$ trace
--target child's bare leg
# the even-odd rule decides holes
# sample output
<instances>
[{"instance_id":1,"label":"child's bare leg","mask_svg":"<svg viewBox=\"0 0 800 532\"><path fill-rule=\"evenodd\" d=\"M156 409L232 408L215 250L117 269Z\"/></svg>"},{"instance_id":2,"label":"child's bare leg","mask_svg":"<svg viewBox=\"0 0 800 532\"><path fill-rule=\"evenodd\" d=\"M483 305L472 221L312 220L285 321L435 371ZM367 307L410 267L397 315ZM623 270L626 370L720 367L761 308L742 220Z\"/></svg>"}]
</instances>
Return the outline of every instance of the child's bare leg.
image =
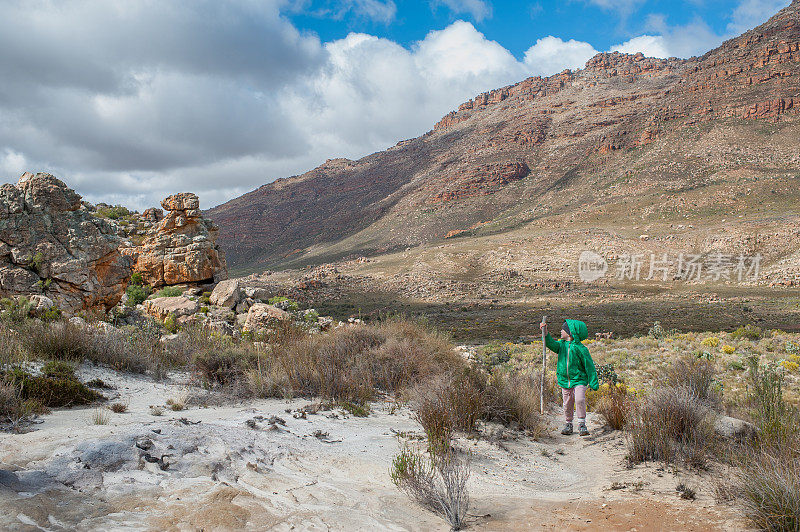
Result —
<instances>
[{"instance_id":1,"label":"child's bare leg","mask_svg":"<svg viewBox=\"0 0 800 532\"><path fill-rule=\"evenodd\" d=\"M567 423L572 422L575 403L575 396L574 389L568 389L562 388L562 396L564 409L565 419Z\"/></svg>"}]
</instances>

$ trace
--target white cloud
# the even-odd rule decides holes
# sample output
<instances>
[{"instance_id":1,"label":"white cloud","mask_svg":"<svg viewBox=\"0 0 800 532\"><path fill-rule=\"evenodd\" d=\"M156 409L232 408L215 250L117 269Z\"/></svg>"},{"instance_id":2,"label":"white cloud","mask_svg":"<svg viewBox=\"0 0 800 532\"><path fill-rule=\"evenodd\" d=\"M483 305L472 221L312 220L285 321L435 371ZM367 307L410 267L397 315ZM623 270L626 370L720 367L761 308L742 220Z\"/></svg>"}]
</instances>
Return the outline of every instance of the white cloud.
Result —
<instances>
[{"instance_id":1,"label":"white cloud","mask_svg":"<svg viewBox=\"0 0 800 532\"><path fill-rule=\"evenodd\" d=\"M487 18L491 18L493 12L491 3L485 0L431 0L431 4L434 8L438 6L443 5L450 9L454 14L469 14L475 21L480 22Z\"/></svg>"},{"instance_id":2,"label":"white cloud","mask_svg":"<svg viewBox=\"0 0 800 532\"><path fill-rule=\"evenodd\" d=\"M686 25L674 26L667 24L663 15L651 14L647 19L645 27L649 33L631 39L623 43L612 46L610 50L628 53L642 52L646 56L663 58L674 57L680 57L685 58L702 54L719 45L727 37L718 35L701 19L696 19Z\"/></svg>"},{"instance_id":3,"label":"white cloud","mask_svg":"<svg viewBox=\"0 0 800 532\"><path fill-rule=\"evenodd\" d=\"M585 65L586 61L598 53L589 43L573 40L565 41L552 35L539 40L524 53L524 62L533 74L545 76L568 69L576 69L581 68Z\"/></svg>"},{"instance_id":4,"label":"white cloud","mask_svg":"<svg viewBox=\"0 0 800 532\"><path fill-rule=\"evenodd\" d=\"M759 25L766 21L781 9L791 4L791 0L743 0L737 7L732 14L731 21L728 26L728 32L734 35L738 35Z\"/></svg>"},{"instance_id":5,"label":"white cloud","mask_svg":"<svg viewBox=\"0 0 800 532\"><path fill-rule=\"evenodd\" d=\"M660 35L642 35L625 42L612 47L610 51L618 51L624 53L634 54L641 52L648 57L655 57L664 58L674 56L668 51L668 47L664 37Z\"/></svg>"}]
</instances>

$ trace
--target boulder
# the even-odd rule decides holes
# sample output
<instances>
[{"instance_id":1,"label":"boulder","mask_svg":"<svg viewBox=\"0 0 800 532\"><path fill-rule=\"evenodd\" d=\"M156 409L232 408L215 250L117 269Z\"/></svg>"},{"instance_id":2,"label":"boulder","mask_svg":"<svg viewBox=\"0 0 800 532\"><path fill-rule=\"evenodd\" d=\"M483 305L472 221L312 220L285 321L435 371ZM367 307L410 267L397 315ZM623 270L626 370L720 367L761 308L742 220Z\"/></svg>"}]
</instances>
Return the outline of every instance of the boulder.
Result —
<instances>
[{"instance_id":1,"label":"boulder","mask_svg":"<svg viewBox=\"0 0 800 532\"><path fill-rule=\"evenodd\" d=\"M238 314L243 314L248 312L250 308L255 302L252 298L245 298L238 303L235 308L235 312Z\"/></svg>"},{"instance_id":2,"label":"boulder","mask_svg":"<svg viewBox=\"0 0 800 532\"><path fill-rule=\"evenodd\" d=\"M147 209L139 218L139 223L130 237L142 243L125 248L121 251L133 261L133 270L141 274L144 283L155 287L189 283L209 283L227 279L227 267L224 254L216 244L218 229L210 220L204 219L199 209L199 198L193 193L179 193L166 198L160 203L168 213L163 215L161 209Z\"/></svg>"},{"instance_id":3,"label":"boulder","mask_svg":"<svg viewBox=\"0 0 800 532\"><path fill-rule=\"evenodd\" d=\"M56 306L53 300L43 295L32 295L29 299L33 305L32 310L34 314L38 315Z\"/></svg>"},{"instance_id":4,"label":"boulder","mask_svg":"<svg viewBox=\"0 0 800 532\"><path fill-rule=\"evenodd\" d=\"M714 427L716 433L726 438L739 440L748 438L756 435L757 430L753 424L740 419L727 416L720 416L715 420Z\"/></svg>"},{"instance_id":5,"label":"boulder","mask_svg":"<svg viewBox=\"0 0 800 532\"><path fill-rule=\"evenodd\" d=\"M247 314L243 329L247 331L256 331L266 329L277 320L289 320L293 318L291 314L272 305L261 303L255 303L250 308Z\"/></svg>"},{"instance_id":6,"label":"boulder","mask_svg":"<svg viewBox=\"0 0 800 532\"><path fill-rule=\"evenodd\" d=\"M144 310L150 315L162 321L171 315L176 319L193 315L198 312L200 307L198 302L194 301L183 296L176 296L174 297L162 297L145 300L143 304Z\"/></svg>"},{"instance_id":7,"label":"boulder","mask_svg":"<svg viewBox=\"0 0 800 532\"><path fill-rule=\"evenodd\" d=\"M131 262L118 251L124 240L116 223L95 216L90 210L82 207L81 197L53 175L24 173L16 185L8 184L0 186L0 297L41 295L52 301L67 312L86 310L108 310L118 303L124 293L131 274Z\"/></svg>"},{"instance_id":8,"label":"boulder","mask_svg":"<svg viewBox=\"0 0 800 532\"><path fill-rule=\"evenodd\" d=\"M216 285L210 296L210 300L213 305L234 309L241 299L242 294L238 280L234 279L222 281Z\"/></svg>"}]
</instances>

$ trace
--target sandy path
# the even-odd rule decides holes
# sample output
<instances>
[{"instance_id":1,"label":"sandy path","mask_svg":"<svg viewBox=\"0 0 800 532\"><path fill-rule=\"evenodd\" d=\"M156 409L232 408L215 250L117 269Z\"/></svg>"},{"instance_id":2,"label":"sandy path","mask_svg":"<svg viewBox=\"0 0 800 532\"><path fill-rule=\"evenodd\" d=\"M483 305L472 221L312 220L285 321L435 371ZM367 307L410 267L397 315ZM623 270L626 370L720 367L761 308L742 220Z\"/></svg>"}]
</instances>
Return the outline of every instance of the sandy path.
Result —
<instances>
[{"instance_id":1,"label":"sandy path","mask_svg":"<svg viewBox=\"0 0 800 532\"><path fill-rule=\"evenodd\" d=\"M64 409L47 416L30 433L0 435L0 528L7 530L221 530L230 529L311 530L449 530L440 518L417 507L390 483L389 467L401 444L422 434L406 410L378 403L368 418L354 418L341 411L323 412L296 419L289 413L311 403L307 400L262 400L234 406L197 407L153 417L148 406L180 398L189 390L182 375L175 375L171 384L155 383L144 378L83 366L80 373L86 379L98 376L116 388L112 393L129 405L129 412L110 415L109 425L92 425L89 420L95 409ZM552 435L540 443L524 438L493 441L459 438L456 446L471 453L473 473L469 485L473 503L469 525L476 530L596 529L613 530L703 530L744 528L733 509L715 504L710 477L664 470L653 465L624 468L624 441L618 433L603 434L598 422L590 416L593 437L560 436L554 417ZM697 489L697 501L681 501L674 489L680 480ZM286 425L268 423L270 416L281 416ZM253 419L255 429L244 424Z\"/></svg>"}]
</instances>

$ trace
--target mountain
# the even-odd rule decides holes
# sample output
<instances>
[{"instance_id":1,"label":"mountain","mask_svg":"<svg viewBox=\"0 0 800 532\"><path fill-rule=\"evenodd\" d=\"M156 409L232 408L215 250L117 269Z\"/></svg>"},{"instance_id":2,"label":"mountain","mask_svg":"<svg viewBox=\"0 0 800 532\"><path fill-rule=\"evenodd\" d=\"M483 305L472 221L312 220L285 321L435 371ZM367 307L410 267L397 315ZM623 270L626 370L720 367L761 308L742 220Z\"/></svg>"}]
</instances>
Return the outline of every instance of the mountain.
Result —
<instances>
[{"instance_id":1,"label":"mountain","mask_svg":"<svg viewBox=\"0 0 800 532\"><path fill-rule=\"evenodd\" d=\"M499 235L526 241L529 250L545 253L565 239L577 244L593 231L602 231L607 242L668 239L680 250L711 241L732 251L768 245L770 262L794 265L800 237L796 231L800 190L800 0L796 0L763 25L725 43L701 57L661 59L617 53L597 54L582 70L565 72L545 78L535 77L475 97L441 119L430 132L356 161L336 158L304 174L277 180L207 212L220 227L219 241L235 271L290 267ZM707 232L720 226L727 235Z\"/></svg>"}]
</instances>

